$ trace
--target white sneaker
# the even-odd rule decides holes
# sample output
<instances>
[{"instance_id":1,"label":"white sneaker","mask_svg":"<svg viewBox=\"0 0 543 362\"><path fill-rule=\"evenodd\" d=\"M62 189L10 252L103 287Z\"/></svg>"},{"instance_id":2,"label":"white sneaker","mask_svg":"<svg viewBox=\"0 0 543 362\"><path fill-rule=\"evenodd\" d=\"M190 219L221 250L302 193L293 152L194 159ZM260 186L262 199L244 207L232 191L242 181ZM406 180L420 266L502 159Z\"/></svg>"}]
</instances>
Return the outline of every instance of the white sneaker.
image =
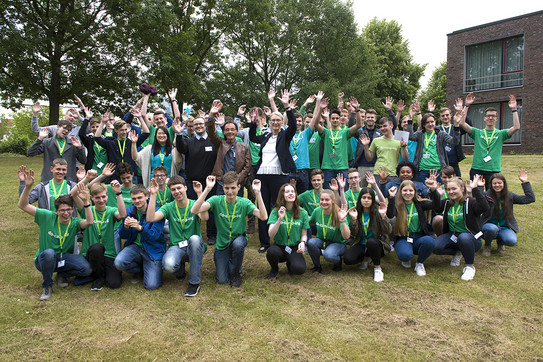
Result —
<instances>
[{"instance_id":1,"label":"white sneaker","mask_svg":"<svg viewBox=\"0 0 543 362\"><path fill-rule=\"evenodd\" d=\"M359 267L360 270L366 270L368 268L369 262L371 259L369 257L365 257L361 263Z\"/></svg>"},{"instance_id":2,"label":"white sneaker","mask_svg":"<svg viewBox=\"0 0 543 362\"><path fill-rule=\"evenodd\" d=\"M425 276L426 274L425 268L423 264L421 263L416 263L414 270L418 276Z\"/></svg>"},{"instance_id":3,"label":"white sneaker","mask_svg":"<svg viewBox=\"0 0 543 362\"><path fill-rule=\"evenodd\" d=\"M473 279L476 271L474 267L465 266L463 270L463 274L461 278L463 280L468 281Z\"/></svg>"},{"instance_id":4,"label":"white sneaker","mask_svg":"<svg viewBox=\"0 0 543 362\"><path fill-rule=\"evenodd\" d=\"M504 254L505 252L505 245L501 244L502 245L498 245L497 251L501 254Z\"/></svg>"},{"instance_id":5,"label":"white sneaker","mask_svg":"<svg viewBox=\"0 0 543 362\"><path fill-rule=\"evenodd\" d=\"M461 260L462 256L461 254L456 254L458 255L454 255L452 259L451 258L450 266L457 267L460 265Z\"/></svg>"},{"instance_id":6,"label":"white sneaker","mask_svg":"<svg viewBox=\"0 0 543 362\"><path fill-rule=\"evenodd\" d=\"M491 246L484 245L486 246L483 247L482 254L483 256L487 257L491 256Z\"/></svg>"},{"instance_id":7,"label":"white sneaker","mask_svg":"<svg viewBox=\"0 0 543 362\"><path fill-rule=\"evenodd\" d=\"M411 268L411 262L410 260L408 261L402 261L401 264L404 268L409 268L407 269Z\"/></svg>"},{"instance_id":8,"label":"white sneaker","mask_svg":"<svg viewBox=\"0 0 543 362\"><path fill-rule=\"evenodd\" d=\"M384 272L383 274L382 269L376 269L378 268L374 269L374 281L376 282L380 282L384 281Z\"/></svg>"}]
</instances>

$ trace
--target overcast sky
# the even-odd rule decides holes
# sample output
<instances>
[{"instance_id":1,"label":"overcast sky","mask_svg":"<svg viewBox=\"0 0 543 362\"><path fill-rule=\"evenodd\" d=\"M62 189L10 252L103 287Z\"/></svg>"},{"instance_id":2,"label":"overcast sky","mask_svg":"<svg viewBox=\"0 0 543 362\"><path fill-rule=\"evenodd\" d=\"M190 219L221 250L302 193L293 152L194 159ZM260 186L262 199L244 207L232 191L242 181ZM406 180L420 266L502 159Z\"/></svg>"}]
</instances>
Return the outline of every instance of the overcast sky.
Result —
<instances>
[{"instance_id":1,"label":"overcast sky","mask_svg":"<svg viewBox=\"0 0 543 362\"><path fill-rule=\"evenodd\" d=\"M441 62L446 61L447 51L447 34L463 29L516 16L543 10L543 4L539 1L535 0L522 1L482 0L432 1L426 0L404 1L395 0L379 1L353 0L353 7L356 21L361 29L373 18L384 19L388 21L395 20L402 26L402 36L409 41L409 47L415 62L421 64L428 63L421 85L425 87L433 71Z\"/></svg>"}]
</instances>

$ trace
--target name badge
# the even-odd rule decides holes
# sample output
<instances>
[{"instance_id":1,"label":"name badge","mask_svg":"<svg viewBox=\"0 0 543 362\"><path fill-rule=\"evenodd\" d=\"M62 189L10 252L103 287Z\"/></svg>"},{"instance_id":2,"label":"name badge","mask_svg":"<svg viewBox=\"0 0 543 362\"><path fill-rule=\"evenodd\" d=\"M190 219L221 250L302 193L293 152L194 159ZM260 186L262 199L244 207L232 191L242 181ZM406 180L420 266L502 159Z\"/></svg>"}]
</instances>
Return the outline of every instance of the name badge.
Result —
<instances>
[{"instance_id":1,"label":"name badge","mask_svg":"<svg viewBox=\"0 0 543 362\"><path fill-rule=\"evenodd\" d=\"M313 138L309 140L309 143L314 143L312 144L316 143L316 139L314 138Z\"/></svg>"},{"instance_id":2,"label":"name badge","mask_svg":"<svg viewBox=\"0 0 543 362\"><path fill-rule=\"evenodd\" d=\"M484 162L488 162L492 159L490 155L487 155L484 159L483 158Z\"/></svg>"},{"instance_id":3,"label":"name badge","mask_svg":"<svg viewBox=\"0 0 543 362\"><path fill-rule=\"evenodd\" d=\"M423 154L423 158L427 159L431 157L430 156L429 154Z\"/></svg>"},{"instance_id":4,"label":"name badge","mask_svg":"<svg viewBox=\"0 0 543 362\"><path fill-rule=\"evenodd\" d=\"M285 252L288 252L286 253L290 254L292 253L292 249L288 246L285 247Z\"/></svg>"},{"instance_id":5,"label":"name badge","mask_svg":"<svg viewBox=\"0 0 543 362\"><path fill-rule=\"evenodd\" d=\"M212 146L206 146L205 149L206 152L211 152L213 150Z\"/></svg>"},{"instance_id":6,"label":"name badge","mask_svg":"<svg viewBox=\"0 0 543 362\"><path fill-rule=\"evenodd\" d=\"M299 156L295 155L292 157L293 161L295 161L299 158L297 157Z\"/></svg>"},{"instance_id":7,"label":"name badge","mask_svg":"<svg viewBox=\"0 0 543 362\"><path fill-rule=\"evenodd\" d=\"M188 242L185 240L178 243L179 248L187 247L188 246Z\"/></svg>"},{"instance_id":8,"label":"name badge","mask_svg":"<svg viewBox=\"0 0 543 362\"><path fill-rule=\"evenodd\" d=\"M451 147L447 146L445 146L446 153L447 152L449 152L453 149Z\"/></svg>"},{"instance_id":9,"label":"name badge","mask_svg":"<svg viewBox=\"0 0 543 362\"><path fill-rule=\"evenodd\" d=\"M407 237L407 242L413 244L414 241L413 238L409 237Z\"/></svg>"},{"instance_id":10,"label":"name badge","mask_svg":"<svg viewBox=\"0 0 543 362\"><path fill-rule=\"evenodd\" d=\"M450 239L455 243L457 243L457 236L453 234Z\"/></svg>"},{"instance_id":11,"label":"name badge","mask_svg":"<svg viewBox=\"0 0 543 362\"><path fill-rule=\"evenodd\" d=\"M333 158L337 157L337 154L336 153L332 153L331 152L330 157Z\"/></svg>"},{"instance_id":12,"label":"name badge","mask_svg":"<svg viewBox=\"0 0 543 362\"><path fill-rule=\"evenodd\" d=\"M65 266L65 260L61 260L57 263L57 267L60 268Z\"/></svg>"},{"instance_id":13,"label":"name badge","mask_svg":"<svg viewBox=\"0 0 543 362\"><path fill-rule=\"evenodd\" d=\"M479 232L478 233L474 235L475 239L476 239L480 238L483 234L481 231Z\"/></svg>"},{"instance_id":14,"label":"name badge","mask_svg":"<svg viewBox=\"0 0 543 362\"><path fill-rule=\"evenodd\" d=\"M104 165L103 162L101 162L97 164L97 167L101 169Z\"/></svg>"}]
</instances>

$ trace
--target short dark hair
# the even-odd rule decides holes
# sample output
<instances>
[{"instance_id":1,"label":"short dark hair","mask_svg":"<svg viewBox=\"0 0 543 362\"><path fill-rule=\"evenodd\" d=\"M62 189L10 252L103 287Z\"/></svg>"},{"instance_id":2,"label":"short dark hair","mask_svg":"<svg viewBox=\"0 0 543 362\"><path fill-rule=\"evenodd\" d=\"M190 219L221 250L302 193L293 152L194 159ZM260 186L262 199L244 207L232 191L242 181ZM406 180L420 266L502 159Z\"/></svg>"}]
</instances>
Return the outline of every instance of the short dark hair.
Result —
<instances>
[{"instance_id":1,"label":"short dark hair","mask_svg":"<svg viewBox=\"0 0 543 362\"><path fill-rule=\"evenodd\" d=\"M330 113L330 117L332 114L338 114L336 115L341 116L341 112L337 109L333 109Z\"/></svg>"},{"instance_id":2,"label":"short dark hair","mask_svg":"<svg viewBox=\"0 0 543 362\"><path fill-rule=\"evenodd\" d=\"M179 175L175 175L171 177L168 182L168 187L170 187L170 189L173 185L177 185L180 184L186 186L187 186L186 183L185 179L181 176Z\"/></svg>"},{"instance_id":3,"label":"short dark hair","mask_svg":"<svg viewBox=\"0 0 543 362\"><path fill-rule=\"evenodd\" d=\"M69 195L62 195L55 199L54 204L55 210L58 210L59 206L63 204L68 205L68 206L73 208L74 202L73 203L73 198Z\"/></svg>"},{"instance_id":4,"label":"short dark hair","mask_svg":"<svg viewBox=\"0 0 543 362\"><path fill-rule=\"evenodd\" d=\"M421 124L422 128L425 128L425 126L427 123L429 118L434 118L435 121L435 117L433 113L429 112L424 114L421 120Z\"/></svg>"},{"instance_id":5,"label":"short dark hair","mask_svg":"<svg viewBox=\"0 0 543 362\"><path fill-rule=\"evenodd\" d=\"M61 158L57 158L52 161L51 166L53 167L58 164L61 165L66 165L67 167L67 161L65 159Z\"/></svg>"},{"instance_id":6,"label":"short dark hair","mask_svg":"<svg viewBox=\"0 0 543 362\"><path fill-rule=\"evenodd\" d=\"M382 117L379 121L379 125L382 125L386 123L391 123L393 126L393 121L389 116L386 116Z\"/></svg>"},{"instance_id":7,"label":"short dark hair","mask_svg":"<svg viewBox=\"0 0 543 362\"><path fill-rule=\"evenodd\" d=\"M398 175L399 176L401 168L405 167L409 167L412 171L414 181L415 180L416 180L418 173L418 169L414 163L412 162L407 161L403 161L399 163L398 164L396 170L396 175Z\"/></svg>"},{"instance_id":8,"label":"short dark hair","mask_svg":"<svg viewBox=\"0 0 543 362\"><path fill-rule=\"evenodd\" d=\"M235 127L237 132L238 130L238 125L233 121L227 121L223 124L222 129L224 130L227 124L233 124Z\"/></svg>"},{"instance_id":9,"label":"short dark hair","mask_svg":"<svg viewBox=\"0 0 543 362\"><path fill-rule=\"evenodd\" d=\"M134 185L134 186L130 191L130 195L134 195L139 193L143 193L146 196L150 195L146 187L142 184L136 184L138 185Z\"/></svg>"},{"instance_id":10,"label":"short dark hair","mask_svg":"<svg viewBox=\"0 0 543 362\"><path fill-rule=\"evenodd\" d=\"M73 126L70 122L64 119L63 119L59 121L57 125L57 129L61 127L67 128L70 132Z\"/></svg>"},{"instance_id":11,"label":"short dark hair","mask_svg":"<svg viewBox=\"0 0 543 362\"><path fill-rule=\"evenodd\" d=\"M487 113L490 112L496 112L496 113L498 112L496 108L492 107L489 107L485 109L484 113L485 117Z\"/></svg>"},{"instance_id":12,"label":"short dark hair","mask_svg":"<svg viewBox=\"0 0 543 362\"><path fill-rule=\"evenodd\" d=\"M311 170L310 177L311 180L313 178L311 177L318 175L322 175L323 177L324 178L322 169L317 169L319 168Z\"/></svg>"},{"instance_id":13,"label":"short dark hair","mask_svg":"<svg viewBox=\"0 0 543 362\"><path fill-rule=\"evenodd\" d=\"M157 171L161 171L166 173L167 176L168 174L168 170L163 166L158 166L153 169L153 176Z\"/></svg>"},{"instance_id":14,"label":"short dark hair","mask_svg":"<svg viewBox=\"0 0 543 362\"><path fill-rule=\"evenodd\" d=\"M116 171L120 178L123 174L134 174L133 170L130 164L123 162L122 162L117 165Z\"/></svg>"},{"instance_id":15,"label":"short dark hair","mask_svg":"<svg viewBox=\"0 0 543 362\"><path fill-rule=\"evenodd\" d=\"M445 166L441 169L441 174L443 174L449 177L451 177L455 175L455 171L453 167L449 165Z\"/></svg>"}]
</instances>

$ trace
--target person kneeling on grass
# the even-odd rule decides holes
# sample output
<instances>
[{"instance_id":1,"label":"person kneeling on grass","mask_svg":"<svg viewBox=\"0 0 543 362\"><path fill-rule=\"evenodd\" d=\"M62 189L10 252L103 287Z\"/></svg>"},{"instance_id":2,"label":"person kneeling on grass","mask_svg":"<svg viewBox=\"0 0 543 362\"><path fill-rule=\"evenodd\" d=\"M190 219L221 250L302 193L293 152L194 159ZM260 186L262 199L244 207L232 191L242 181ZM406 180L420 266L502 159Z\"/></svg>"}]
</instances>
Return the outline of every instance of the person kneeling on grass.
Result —
<instances>
[{"instance_id":1,"label":"person kneeling on grass","mask_svg":"<svg viewBox=\"0 0 543 362\"><path fill-rule=\"evenodd\" d=\"M196 201L188 199L186 194L187 188L184 178L178 175L174 175L169 179L168 186L175 200L167 203L155 212L155 207L157 195L160 191L158 182L153 178L150 183L150 197L147 212L147 220L153 222L165 219L169 221L170 238L167 250L163 258L163 269L167 272L173 273L179 281L185 279L185 263L190 262L189 285L184 295L189 297L196 296L200 288L202 259L204 254L207 250L207 246L202 239L200 227L200 221L209 219L208 211L197 214L193 214L190 210ZM193 187L198 196L202 193L202 185L194 180Z\"/></svg>"},{"instance_id":2,"label":"person kneeling on grass","mask_svg":"<svg viewBox=\"0 0 543 362\"><path fill-rule=\"evenodd\" d=\"M267 220L268 216L265 206L259 209L248 199L236 196L240 188L238 176L235 172L231 171L223 175L223 188L225 195L215 195L205 201L206 197L215 185L215 176L208 176L205 189L191 208L191 213L196 214L210 210L215 214L215 221L217 229L217 239L214 259L216 270L216 279L219 284L224 284L230 280L230 285L234 287L240 287L242 282L241 271L245 248L247 244L246 229L246 216L251 214L263 221ZM257 199L258 205L265 205L262 199L260 180L254 180L252 186Z\"/></svg>"},{"instance_id":3,"label":"person kneeling on grass","mask_svg":"<svg viewBox=\"0 0 543 362\"><path fill-rule=\"evenodd\" d=\"M105 281L106 286L115 289L120 287L122 282L122 273L115 268L114 261L117 254L114 239L115 225L118 220L121 220L127 216L120 183L114 179L110 186L116 196L116 203L117 207L107 206L108 200L108 189L105 184L101 183L93 184L90 188L91 200L95 205L90 208L94 217L94 225L84 231L81 252L81 256L85 258L90 264L92 268L92 272L91 277L95 280L91 286L91 290L98 291L102 289ZM74 199L77 208L82 214L84 206L81 200Z\"/></svg>"},{"instance_id":4,"label":"person kneeling on grass","mask_svg":"<svg viewBox=\"0 0 543 362\"><path fill-rule=\"evenodd\" d=\"M75 240L74 237L78 231L86 229L93 224L93 216L88 201L88 191L83 184L78 185L78 197L84 200L85 216L84 220L73 216L73 200L71 196L67 195L60 196L54 201L55 211L40 209L28 203L28 197L34 183L34 172L21 165L19 170L24 171L25 179L25 187L19 198L18 207L27 213L35 217L33 221L39 225L39 247L34 259L36 268L42 273L43 279L42 285L43 289L40 300L48 300L52 295L53 280L52 276L55 271L57 272L57 282L59 287L67 287L68 283L65 279L74 276L87 276L91 274L92 270L90 265L83 257L73 254Z\"/></svg>"},{"instance_id":5,"label":"person kneeling on grass","mask_svg":"<svg viewBox=\"0 0 543 362\"><path fill-rule=\"evenodd\" d=\"M123 221L119 227L119 235L121 239L126 239L125 246L115 259L115 267L119 270L134 274L134 283L143 272L144 287L151 290L159 288L162 282L162 259L166 249L166 245L163 233L164 221L150 222L146 219L148 191L143 185L135 185L130 192L133 205L127 211L128 216Z\"/></svg>"}]
</instances>

